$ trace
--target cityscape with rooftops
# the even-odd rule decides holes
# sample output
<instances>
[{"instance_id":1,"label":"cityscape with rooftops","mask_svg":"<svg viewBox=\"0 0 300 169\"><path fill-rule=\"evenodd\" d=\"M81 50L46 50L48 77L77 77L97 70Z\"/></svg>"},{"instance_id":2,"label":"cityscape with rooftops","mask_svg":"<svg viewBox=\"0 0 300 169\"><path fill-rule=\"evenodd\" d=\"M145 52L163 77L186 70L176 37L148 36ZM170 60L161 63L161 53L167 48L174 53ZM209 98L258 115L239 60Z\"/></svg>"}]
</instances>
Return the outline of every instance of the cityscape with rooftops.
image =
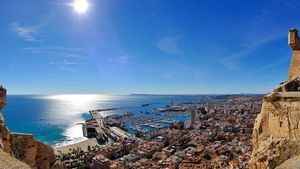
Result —
<instances>
[{"instance_id":1,"label":"cityscape with rooftops","mask_svg":"<svg viewBox=\"0 0 300 169\"><path fill-rule=\"evenodd\" d=\"M143 0L135 1L113 0L66 0L44 1L28 0L24 1L4 0L0 6L0 57L0 169L297 169L300 165L300 62L299 12L300 4L297 0L284 0L262 1L254 0L236 1L217 1Z\"/></svg>"}]
</instances>

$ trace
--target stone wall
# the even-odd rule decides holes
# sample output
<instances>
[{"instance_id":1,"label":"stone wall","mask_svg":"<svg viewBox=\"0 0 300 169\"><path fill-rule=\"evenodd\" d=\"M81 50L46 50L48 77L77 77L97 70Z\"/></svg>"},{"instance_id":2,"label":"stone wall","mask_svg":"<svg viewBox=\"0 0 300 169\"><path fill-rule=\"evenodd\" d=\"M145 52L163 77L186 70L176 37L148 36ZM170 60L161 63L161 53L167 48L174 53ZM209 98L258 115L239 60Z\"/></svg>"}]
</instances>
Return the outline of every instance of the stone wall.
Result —
<instances>
[{"instance_id":1,"label":"stone wall","mask_svg":"<svg viewBox=\"0 0 300 169\"><path fill-rule=\"evenodd\" d=\"M292 61L290 67L290 69L288 79L291 80L297 77L300 77L300 52L299 50L295 50L294 52L293 50Z\"/></svg>"},{"instance_id":2,"label":"stone wall","mask_svg":"<svg viewBox=\"0 0 300 169\"><path fill-rule=\"evenodd\" d=\"M295 78L300 77L300 41L298 35L298 30L294 28L293 28L289 30L288 37L288 45L292 48L293 52L292 58L291 61L289 73L288 78L289 81L293 80Z\"/></svg>"}]
</instances>

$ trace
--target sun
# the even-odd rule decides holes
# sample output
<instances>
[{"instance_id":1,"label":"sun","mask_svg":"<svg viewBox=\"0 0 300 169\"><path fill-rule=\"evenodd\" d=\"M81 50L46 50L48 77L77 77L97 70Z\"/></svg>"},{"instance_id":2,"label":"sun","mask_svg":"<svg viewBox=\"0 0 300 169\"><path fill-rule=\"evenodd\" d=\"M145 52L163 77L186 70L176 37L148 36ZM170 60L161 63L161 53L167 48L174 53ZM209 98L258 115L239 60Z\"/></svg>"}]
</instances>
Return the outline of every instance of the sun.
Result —
<instances>
[{"instance_id":1,"label":"sun","mask_svg":"<svg viewBox=\"0 0 300 169\"><path fill-rule=\"evenodd\" d=\"M87 0L74 0L73 4L72 4L76 12L81 13L79 14L83 13L86 13L89 7L89 4Z\"/></svg>"}]
</instances>

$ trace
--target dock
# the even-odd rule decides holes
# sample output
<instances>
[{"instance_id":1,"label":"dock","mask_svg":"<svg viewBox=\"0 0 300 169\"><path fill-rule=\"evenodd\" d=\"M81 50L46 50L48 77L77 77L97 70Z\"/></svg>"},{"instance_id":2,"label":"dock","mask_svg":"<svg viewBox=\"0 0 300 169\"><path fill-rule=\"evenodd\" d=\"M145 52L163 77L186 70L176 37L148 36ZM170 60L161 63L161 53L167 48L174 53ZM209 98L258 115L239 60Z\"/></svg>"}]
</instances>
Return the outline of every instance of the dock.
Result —
<instances>
[{"instance_id":1,"label":"dock","mask_svg":"<svg viewBox=\"0 0 300 169\"><path fill-rule=\"evenodd\" d=\"M131 139L133 138L133 136L120 128L116 126L110 126L106 125L105 120L101 113L102 110L91 110L93 111L89 111L89 112L92 117L92 118L86 121L83 125L83 135L88 138L96 138L97 140L100 144L113 141L117 141ZM104 111L109 110L107 109L103 109ZM112 110L112 109L108 109L110 110Z\"/></svg>"}]
</instances>

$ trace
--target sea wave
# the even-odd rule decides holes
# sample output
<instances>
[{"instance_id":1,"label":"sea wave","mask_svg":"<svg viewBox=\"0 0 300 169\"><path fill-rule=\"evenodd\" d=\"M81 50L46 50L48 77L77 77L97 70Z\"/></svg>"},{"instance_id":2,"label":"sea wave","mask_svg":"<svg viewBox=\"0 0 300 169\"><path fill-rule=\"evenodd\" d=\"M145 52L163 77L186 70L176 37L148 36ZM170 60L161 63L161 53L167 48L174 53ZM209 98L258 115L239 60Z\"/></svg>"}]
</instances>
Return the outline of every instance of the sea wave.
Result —
<instances>
[{"instance_id":1,"label":"sea wave","mask_svg":"<svg viewBox=\"0 0 300 169\"><path fill-rule=\"evenodd\" d=\"M87 140L87 138L83 136L82 129L82 125L78 123L83 123L83 121L78 122L76 125L72 126L71 126L68 128L67 129L64 133L64 134L66 137L67 138L62 141L54 144L53 147L60 147L77 143L82 141Z\"/></svg>"},{"instance_id":2,"label":"sea wave","mask_svg":"<svg viewBox=\"0 0 300 169\"><path fill-rule=\"evenodd\" d=\"M62 147L78 143L89 139L85 137L77 137L79 138L67 139L61 142L56 143L53 145L52 146L53 148Z\"/></svg>"}]
</instances>

